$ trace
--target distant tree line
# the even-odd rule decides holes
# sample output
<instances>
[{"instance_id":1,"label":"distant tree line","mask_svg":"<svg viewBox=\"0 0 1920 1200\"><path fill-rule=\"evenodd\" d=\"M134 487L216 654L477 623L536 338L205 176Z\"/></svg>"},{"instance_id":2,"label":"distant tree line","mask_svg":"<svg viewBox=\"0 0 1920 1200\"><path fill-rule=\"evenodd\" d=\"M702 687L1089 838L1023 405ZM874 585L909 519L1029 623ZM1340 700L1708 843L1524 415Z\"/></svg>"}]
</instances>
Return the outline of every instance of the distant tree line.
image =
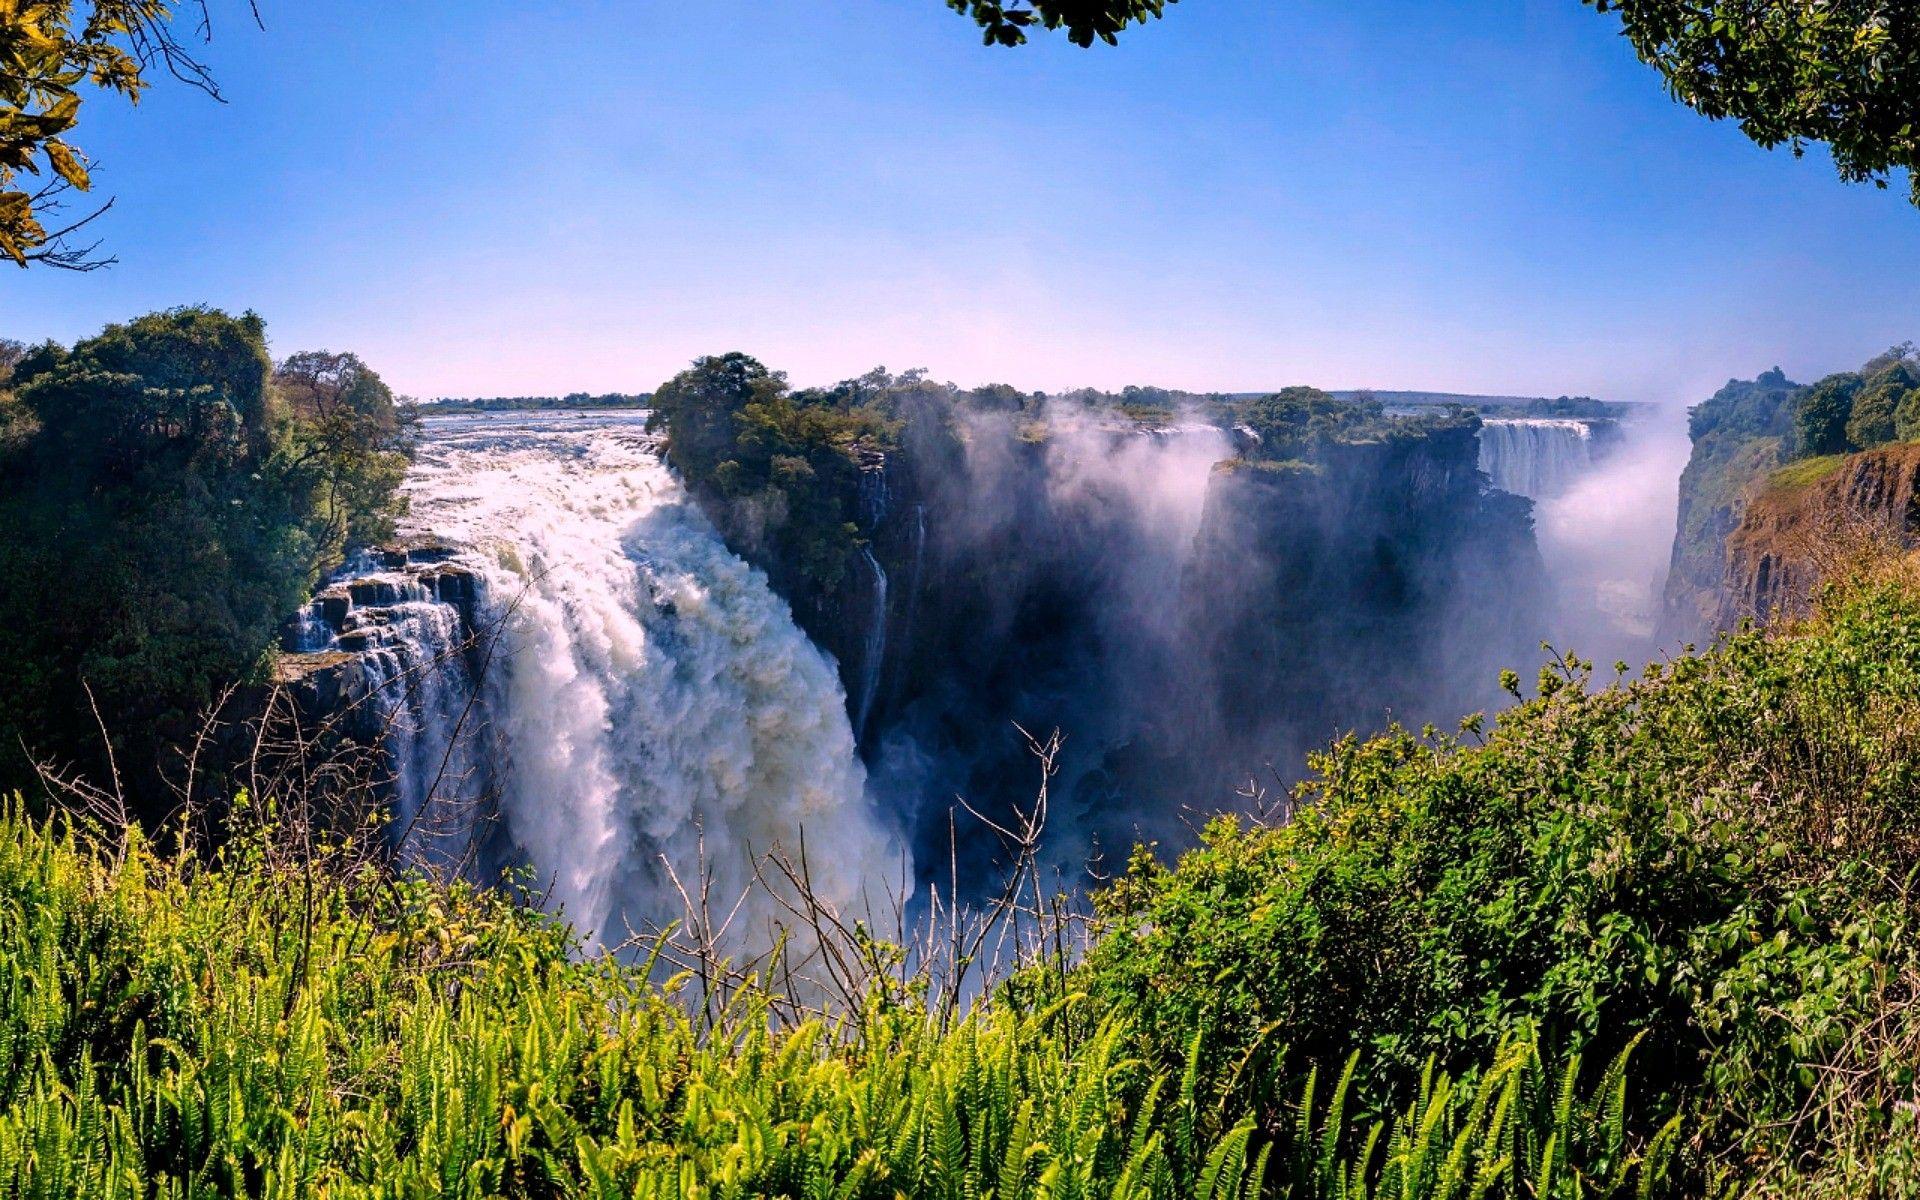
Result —
<instances>
[{"instance_id":1,"label":"distant tree line","mask_svg":"<svg viewBox=\"0 0 1920 1200\"><path fill-rule=\"evenodd\" d=\"M143 316L73 345L0 343L0 658L8 679L0 694L0 791L30 783L36 762L103 781L118 773L136 802L162 803L169 754L189 742L203 712L225 686L259 677L283 620L304 601L318 577L358 545L391 534L411 450L409 417L377 374L352 354L309 351L272 364L261 318L193 306Z\"/></svg>"},{"instance_id":2,"label":"distant tree line","mask_svg":"<svg viewBox=\"0 0 1920 1200\"><path fill-rule=\"evenodd\" d=\"M418 402L413 406L423 415L474 412L538 410L575 410L637 408L647 406L651 399L649 393L608 393L596 395L575 391L564 396L529 396L474 398L439 398Z\"/></svg>"}]
</instances>

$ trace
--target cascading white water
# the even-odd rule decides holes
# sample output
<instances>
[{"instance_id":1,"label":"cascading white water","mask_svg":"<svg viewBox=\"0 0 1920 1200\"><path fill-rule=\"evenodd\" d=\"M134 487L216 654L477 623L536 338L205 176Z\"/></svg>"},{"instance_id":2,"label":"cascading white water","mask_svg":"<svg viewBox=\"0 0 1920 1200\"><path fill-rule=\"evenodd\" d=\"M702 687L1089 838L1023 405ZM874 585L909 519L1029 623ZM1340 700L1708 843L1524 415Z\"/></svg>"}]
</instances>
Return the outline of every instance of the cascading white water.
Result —
<instances>
[{"instance_id":1,"label":"cascading white water","mask_svg":"<svg viewBox=\"0 0 1920 1200\"><path fill-rule=\"evenodd\" d=\"M882 830L867 801L842 691L830 662L808 641L763 576L732 553L685 495L631 415L449 418L430 421L409 484L409 530L468 546L464 563L482 579L476 622L499 639L481 690L505 835L571 921L594 942L610 944L682 914L667 862L690 891L706 872L721 917L750 886L754 859L778 847L797 859L805 842L812 887L826 901L857 910L869 889L900 878L900 850ZM735 921L734 940L762 945L777 907L757 889ZM417 737L425 745L448 736L427 706Z\"/></svg>"},{"instance_id":2,"label":"cascading white water","mask_svg":"<svg viewBox=\"0 0 1920 1200\"><path fill-rule=\"evenodd\" d=\"M358 661L392 771L392 838L409 858L435 860L465 853L464 833L494 788L492 734L485 709L477 703L465 629L456 608L430 599L418 584L410 580L395 590L403 599L385 602L387 589L377 591L373 607L349 612L340 635L345 644L365 641Z\"/></svg>"},{"instance_id":3,"label":"cascading white water","mask_svg":"<svg viewBox=\"0 0 1920 1200\"><path fill-rule=\"evenodd\" d=\"M1498 489L1538 500L1563 494L1591 465L1590 443L1593 432L1587 423L1571 419L1522 418L1484 420L1480 430L1479 465Z\"/></svg>"},{"instance_id":4,"label":"cascading white water","mask_svg":"<svg viewBox=\"0 0 1920 1200\"><path fill-rule=\"evenodd\" d=\"M869 546L863 547L861 553L871 572L871 602L860 670L860 688L853 728L857 736L864 733L879 685L886 652L887 632L888 576Z\"/></svg>"}]
</instances>

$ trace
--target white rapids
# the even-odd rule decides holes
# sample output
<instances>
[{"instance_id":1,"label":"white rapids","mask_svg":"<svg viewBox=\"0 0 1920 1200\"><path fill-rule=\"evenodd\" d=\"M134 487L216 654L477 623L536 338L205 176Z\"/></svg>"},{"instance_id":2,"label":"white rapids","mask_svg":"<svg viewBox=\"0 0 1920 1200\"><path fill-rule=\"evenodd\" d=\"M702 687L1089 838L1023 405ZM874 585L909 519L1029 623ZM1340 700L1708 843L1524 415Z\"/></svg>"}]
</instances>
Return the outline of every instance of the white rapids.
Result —
<instances>
[{"instance_id":1,"label":"white rapids","mask_svg":"<svg viewBox=\"0 0 1920 1200\"><path fill-rule=\"evenodd\" d=\"M682 915L679 883L697 896L704 871L718 919L750 888L755 858L778 848L797 861L804 846L814 892L846 909L905 873L900 846L882 827L869 803L844 696L834 666L802 633L763 575L733 554L686 496L634 414L478 416L430 419L406 490L411 507L402 531L456 542L482 581L477 624L499 640L480 690L494 746L498 814L516 856L591 945L611 945ZM746 946L763 943L778 912L774 899L753 888L732 936ZM434 797L398 796L399 812L421 811Z\"/></svg>"}]
</instances>

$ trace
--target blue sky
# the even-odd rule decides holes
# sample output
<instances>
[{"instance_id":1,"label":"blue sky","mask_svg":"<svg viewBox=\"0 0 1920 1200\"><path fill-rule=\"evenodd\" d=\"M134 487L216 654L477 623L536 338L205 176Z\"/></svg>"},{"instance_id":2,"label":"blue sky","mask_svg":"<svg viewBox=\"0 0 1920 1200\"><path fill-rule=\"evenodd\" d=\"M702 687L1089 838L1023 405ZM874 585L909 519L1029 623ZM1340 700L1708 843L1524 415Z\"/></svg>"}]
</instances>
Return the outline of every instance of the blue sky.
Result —
<instances>
[{"instance_id":1,"label":"blue sky","mask_svg":"<svg viewBox=\"0 0 1920 1200\"><path fill-rule=\"evenodd\" d=\"M1116 48L989 49L937 0L581 0L539 5L483 0L261 0L267 30L246 23L240 0L213 0L218 34L209 53L230 103L161 84L138 107L93 100L81 140L116 207L99 225L120 265L92 275L0 273L0 334L68 340L147 309L197 301L263 313L276 350L355 349L402 391L423 396L649 389L697 354L746 349L805 384L914 365L965 385L998 379L1033 388L1140 383L1250 391L1289 383L1698 400L1725 379L1778 364L1803 379L1853 365L1893 341L1920 337L1920 215L1896 192L1840 184L1819 152L1797 161L1673 104L1605 18L1571 0L1187 0Z\"/></svg>"}]
</instances>

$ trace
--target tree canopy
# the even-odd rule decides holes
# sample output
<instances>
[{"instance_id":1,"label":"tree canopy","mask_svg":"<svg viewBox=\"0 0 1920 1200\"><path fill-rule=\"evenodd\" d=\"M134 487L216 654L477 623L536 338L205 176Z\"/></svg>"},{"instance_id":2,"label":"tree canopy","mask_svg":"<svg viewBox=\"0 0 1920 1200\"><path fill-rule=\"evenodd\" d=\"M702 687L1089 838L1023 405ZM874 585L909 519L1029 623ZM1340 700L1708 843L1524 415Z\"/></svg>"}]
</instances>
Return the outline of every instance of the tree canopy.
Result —
<instances>
[{"instance_id":1,"label":"tree canopy","mask_svg":"<svg viewBox=\"0 0 1920 1200\"><path fill-rule=\"evenodd\" d=\"M1025 43L1028 29L1065 30L1070 41L1086 48L1097 38L1114 45L1118 34L1130 25L1160 17L1166 7L1178 0L1001 0L945 0L955 12L970 15L983 30L983 40L990 45L1016 46Z\"/></svg>"}]
</instances>

